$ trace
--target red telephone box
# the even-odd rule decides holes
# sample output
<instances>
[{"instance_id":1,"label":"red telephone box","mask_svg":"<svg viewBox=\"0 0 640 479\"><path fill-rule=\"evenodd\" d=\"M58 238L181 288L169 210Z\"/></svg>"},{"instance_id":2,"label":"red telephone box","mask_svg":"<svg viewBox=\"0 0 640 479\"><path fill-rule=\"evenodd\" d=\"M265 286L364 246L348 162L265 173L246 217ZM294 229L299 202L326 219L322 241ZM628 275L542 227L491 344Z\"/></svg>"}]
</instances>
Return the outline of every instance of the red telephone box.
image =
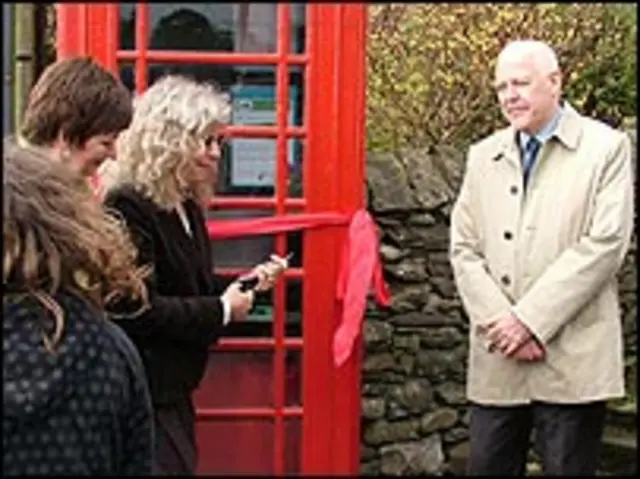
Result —
<instances>
[{"instance_id":1,"label":"red telephone box","mask_svg":"<svg viewBox=\"0 0 640 479\"><path fill-rule=\"evenodd\" d=\"M202 79L213 79L231 92L233 115L231 150L226 156L218 197L211 206L210 218L278 216L294 213L340 212L349 215L364 206L364 120L366 4L319 4L141 3L57 4L57 56L90 55L117 74L135 91L141 92L162 73L173 71L186 72ZM294 250L294 264L255 317L236 327L211 353L210 367L196 395L200 474L358 474L360 460L360 348L338 369L332 361L331 344L337 324L335 289L346 226L308 230L301 233L216 242L217 262L220 274L238 274L272 251L282 255Z\"/></svg>"}]
</instances>

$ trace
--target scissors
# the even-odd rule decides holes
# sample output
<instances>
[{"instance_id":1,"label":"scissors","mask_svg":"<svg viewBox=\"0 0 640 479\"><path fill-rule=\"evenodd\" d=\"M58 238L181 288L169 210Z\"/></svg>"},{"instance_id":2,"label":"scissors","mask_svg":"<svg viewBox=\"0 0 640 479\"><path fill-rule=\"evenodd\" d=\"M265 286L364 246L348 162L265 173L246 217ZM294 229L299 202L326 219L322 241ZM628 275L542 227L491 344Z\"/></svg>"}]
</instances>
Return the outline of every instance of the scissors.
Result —
<instances>
[{"instance_id":1,"label":"scissors","mask_svg":"<svg viewBox=\"0 0 640 479\"><path fill-rule=\"evenodd\" d=\"M240 284L240 290L243 292L253 289L258 283L258 277L253 277L245 278L238 280ZM289 262L293 258L293 253L291 252L284 257L281 257L275 254L270 255L270 260L275 262L282 267L283 270L288 268Z\"/></svg>"}]
</instances>

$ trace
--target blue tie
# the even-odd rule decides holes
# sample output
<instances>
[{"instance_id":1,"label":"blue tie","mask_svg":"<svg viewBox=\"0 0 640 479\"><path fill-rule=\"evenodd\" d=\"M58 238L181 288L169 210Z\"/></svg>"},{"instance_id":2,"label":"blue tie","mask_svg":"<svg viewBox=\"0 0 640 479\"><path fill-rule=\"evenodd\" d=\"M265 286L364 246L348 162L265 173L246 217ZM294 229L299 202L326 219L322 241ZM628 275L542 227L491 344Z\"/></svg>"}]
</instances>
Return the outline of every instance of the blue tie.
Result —
<instances>
[{"instance_id":1,"label":"blue tie","mask_svg":"<svg viewBox=\"0 0 640 479\"><path fill-rule=\"evenodd\" d=\"M535 137L531 137L526 144L524 153L523 158L523 175L524 187L526 188L531 171L536 159L541 146L541 142Z\"/></svg>"}]
</instances>

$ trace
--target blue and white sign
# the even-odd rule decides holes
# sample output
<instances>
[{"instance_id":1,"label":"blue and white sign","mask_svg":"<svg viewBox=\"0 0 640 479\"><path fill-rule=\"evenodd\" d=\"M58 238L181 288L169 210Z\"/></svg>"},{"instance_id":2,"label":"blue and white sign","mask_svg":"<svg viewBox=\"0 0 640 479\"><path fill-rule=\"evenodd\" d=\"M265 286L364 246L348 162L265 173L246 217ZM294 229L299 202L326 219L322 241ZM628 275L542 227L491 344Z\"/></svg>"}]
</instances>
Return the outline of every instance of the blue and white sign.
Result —
<instances>
[{"instance_id":1,"label":"blue and white sign","mask_svg":"<svg viewBox=\"0 0 640 479\"><path fill-rule=\"evenodd\" d=\"M240 138L232 140L230 175L230 184L235 187L273 187L275 183L276 163L276 141L272 138ZM236 85L231 88L233 111L233 124L239 126L267 126L276 124L276 104L275 87L271 85ZM293 115L295 111L294 99L296 92L296 86L290 86L289 124L293 124ZM292 162L294 158L293 142L289 142L288 163Z\"/></svg>"}]
</instances>

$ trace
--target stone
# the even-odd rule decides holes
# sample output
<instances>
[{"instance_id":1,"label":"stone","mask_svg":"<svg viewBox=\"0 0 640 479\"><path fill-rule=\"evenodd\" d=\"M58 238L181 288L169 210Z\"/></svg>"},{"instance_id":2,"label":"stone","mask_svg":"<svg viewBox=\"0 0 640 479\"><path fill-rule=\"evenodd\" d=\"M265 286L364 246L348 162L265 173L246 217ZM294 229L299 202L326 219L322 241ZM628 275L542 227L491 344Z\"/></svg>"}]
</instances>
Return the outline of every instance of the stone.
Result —
<instances>
[{"instance_id":1,"label":"stone","mask_svg":"<svg viewBox=\"0 0 640 479\"><path fill-rule=\"evenodd\" d=\"M380 354L367 355L364 360L362 368L364 372L373 371L380 371L393 370L395 363L392 353L378 353Z\"/></svg>"},{"instance_id":2,"label":"stone","mask_svg":"<svg viewBox=\"0 0 640 479\"><path fill-rule=\"evenodd\" d=\"M370 373L365 374L365 380L362 386L362 395L368 397L380 397L384 396L387 392L388 386L375 380L375 376Z\"/></svg>"},{"instance_id":3,"label":"stone","mask_svg":"<svg viewBox=\"0 0 640 479\"><path fill-rule=\"evenodd\" d=\"M449 255L445 248L445 252L434 252L429 254L428 257L427 268L431 277L437 277L448 278L453 280L453 273L451 268Z\"/></svg>"},{"instance_id":4,"label":"stone","mask_svg":"<svg viewBox=\"0 0 640 479\"><path fill-rule=\"evenodd\" d=\"M394 154L380 153L368 153L367 158L367 176L366 180L369 191L370 207L374 212L380 213L385 212L414 210L419 207L408 181L406 169L402 162L398 160Z\"/></svg>"},{"instance_id":5,"label":"stone","mask_svg":"<svg viewBox=\"0 0 640 479\"><path fill-rule=\"evenodd\" d=\"M407 217L407 213L401 211L399 212L377 212L375 215L374 220L379 227L384 231L390 227L394 227L405 224Z\"/></svg>"},{"instance_id":6,"label":"stone","mask_svg":"<svg viewBox=\"0 0 640 479\"><path fill-rule=\"evenodd\" d=\"M436 392L439 397L447 404L452 405L463 405L467 403L465 389L464 385L457 383L447 382L436 387Z\"/></svg>"},{"instance_id":7,"label":"stone","mask_svg":"<svg viewBox=\"0 0 640 479\"><path fill-rule=\"evenodd\" d=\"M429 409L433 401L434 394L432 385L425 379L408 379L404 385L391 388L390 392L390 396L396 404L412 413L418 413Z\"/></svg>"},{"instance_id":8,"label":"stone","mask_svg":"<svg viewBox=\"0 0 640 479\"><path fill-rule=\"evenodd\" d=\"M428 308L426 310L418 312L415 311L404 314L391 316L388 320L395 326L403 327L426 326L430 326L434 325L438 326L451 324L451 320L445 316Z\"/></svg>"},{"instance_id":9,"label":"stone","mask_svg":"<svg viewBox=\"0 0 640 479\"><path fill-rule=\"evenodd\" d=\"M368 373L364 376L365 380L370 381L379 381L385 383L389 386L399 384L404 384L406 381L406 374L392 371L383 371L385 372L372 373ZM400 366L396 364L395 368L400 368Z\"/></svg>"},{"instance_id":10,"label":"stone","mask_svg":"<svg viewBox=\"0 0 640 479\"><path fill-rule=\"evenodd\" d=\"M453 203L448 203L443 205L442 205L440 209L440 217L443 218L447 218L447 219L451 217L451 215L453 207Z\"/></svg>"},{"instance_id":11,"label":"stone","mask_svg":"<svg viewBox=\"0 0 640 479\"><path fill-rule=\"evenodd\" d=\"M433 435L418 441L416 441L386 446L381 449L381 472L386 475L394 476L415 475L433 475L438 474L444 469L444 455L441 440L438 435Z\"/></svg>"},{"instance_id":12,"label":"stone","mask_svg":"<svg viewBox=\"0 0 640 479\"><path fill-rule=\"evenodd\" d=\"M411 229L406 226L403 221L397 221L384 228L381 240L383 244L392 244L397 247L402 248L408 248L412 243L413 234Z\"/></svg>"},{"instance_id":13,"label":"stone","mask_svg":"<svg viewBox=\"0 0 640 479\"><path fill-rule=\"evenodd\" d=\"M443 434L443 439L445 443L457 443L469 437L469 433L468 428L464 427L455 427L450 429Z\"/></svg>"},{"instance_id":14,"label":"stone","mask_svg":"<svg viewBox=\"0 0 640 479\"><path fill-rule=\"evenodd\" d=\"M364 440L366 445L373 446L390 443L401 442L408 440L413 440L419 438L419 421L414 419L408 420L389 422L385 420L381 419L364 426Z\"/></svg>"},{"instance_id":15,"label":"stone","mask_svg":"<svg viewBox=\"0 0 640 479\"><path fill-rule=\"evenodd\" d=\"M428 295L427 304L423 307L423 311L438 312L442 318L442 324L462 324L466 322L462 320L462 303L459 297L449 298L445 298L435 292Z\"/></svg>"},{"instance_id":16,"label":"stone","mask_svg":"<svg viewBox=\"0 0 640 479\"><path fill-rule=\"evenodd\" d=\"M426 212L422 212L420 213L412 214L407 222L411 226L430 226L436 224L437 222L436 218L432 215Z\"/></svg>"},{"instance_id":17,"label":"stone","mask_svg":"<svg viewBox=\"0 0 640 479\"><path fill-rule=\"evenodd\" d=\"M444 297L447 298L453 298L457 295L457 290L454 282L451 278L447 277L440 277L434 276L429 279L429 283L433 286L434 290Z\"/></svg>"},{"instance_id":18,"label":"stone","mask_svg":"<svg viewBox=\"0 0 640 479\"><path fill-rule=\"evenodd\" d=\"M426 209L433 209L455 199L459 181L464 163L464 154L452 148L447 148L445 154L440 147L440 151L433 149L426 149L403 151L401 154L406 163L406 167L409 172L408 179L415 192L420 206Z\"/></svg>"},{"instance_id":19,"label":"stone","mask_svg":"<svg viewBox=\"0 0 640 479\"><path fill-rule=\"evenodd\" d=\"M361 476L376 476L380 475L380 471L381 467L379 460L375 460L371 461L368 461L361 464Z\"/></svg>"},{"instance_id":20,"label":"stone","mask_svg":"<svg viewBox=\"0 0 640 479\"><path fill-rule=\"evenodd\" d=\"M367 320L380 320L384 321L388 319L390 315L390 308L386 307L381 307L377 305L374 298L370 296L367 298L365 306L365 311L364 313ZM393 289L389 288L390 295L393 295Z\"/></svg>"},{"instance_id":21,"label":"stone","mask_svg":"<svg viewBox=\"0 0 640 479\"><path fill-rule=\"evenodd\" d=\"M451 447L448 452L449 458L448 470L454 475L466 475L466 471L469 457L470 457L470 443L466 441Z\"/></svg>"},{"instance_id":22,"label":"stone","mask_svg":"<svg viewBox=\"0 0 640 479\"><path fill-rule=\"evenodd\" d=\"M364 321L363 330L363 336L365 344L368 347L382 344L383 345L390 342L393 334L393 326L384 321L370 320Z\"/></svg>"},{"instance_id":23,"label":"stone","mask_svg":"<svg viewBox=\"0 0 640 479\"><path fill-rule=\"evenodd\" d=\"M440 430L450 428L456 424L459 416L456 410L448 407L444 407L435 410L435 411L427 413L421 418L421 429L422 433L427 434Z\"/></svg>"},{"instance_id":24,"label":"stone","mask_svg":"<svg viewBox=\"0 0 640 479\"><path fill-rule=\"evenodd\" d=\"M467 335L459 330L458 328L451 326L446 326L442 327L430 327L424 328L420 337L420 343L423 349L433 348L450 349L455 347L467 339Z\"/></svg>"},{"instance_id":25,"label":"stone","mask_svg":"<svg viewBox=\"0 0 640 479\"><path fill-rule=\"evenodd\" d=\"M397 360L398 366L402 373L409 375L412 373L415 367L416 357L412 354L401 354Z\"/></svg>"},{"instance_id":26,"label":"stone","mask_svg":"<svg viewBox=\"0 0 640 479\"><path fill-rule=\"evenodd\" d=\"M378 450L374 448L365 446L361 446L360 457L362 462L363 461L368 461L378 457Z\"/></svg>"},{"instance_id":27,"label":"stone","mask_svg":"<svg viewBox=\"0 0 640 479\"><path fill-rule=\"evenodd\" d=\"M464 381L466 376L466 363L464 354L461 354L459 349L450 350L444 349L435 349L431 350L423 349L418 353L416 361L416 368L417 372L435 382L440 382L450 380L454 377L460 381Z\"/></svg>"},{"instance_id":28,"label":"stone","mask_svg":"<svg viewBox=\"0 0 640 479\"><path fill-rule=\"evenodd\" d=\"M418 334L398 335L393 338L393 345L394 349L399 350L404 350L412 352L419 352L421 344L421 339Z\"/></svg>"},{"instance_id":29,"label":"stone","mask_svg":"<svg viewBox=\"0 0 640 479\"><path fill-rule=\"evenodd\" d=\"M411 415L409 411L401 407L394 402L390 402L387 417L389 420L393 421L401 419L408 419Z\"/></svg>"},{"instance_id":30,"label":"stone","mask_svg":"<svg viewBox=\"0 0 640 479\"><path fill-rule=\"evenodd\" d=\"M361 401L362 417L366 419L379 419L384 417L386 409L386 401L382 398L363 398Z\"/></svg>"},{"instance_id":31,"label":"stone","mask_svg":"<svg viewBox=\"0 0 640 479\"><path fill-rule=\"evenodd\" d=\"M526 465L526 470L525 475L528 476L541 476L545 475L543 473L541 464L537 462L532 461L528 461Z\"/></svg>"},{"instance_id":32,"label":"stone","mask_svg":"<svg viewBox=\"0 0 640 479\"><path fill-rule=\"evenodd\" d=\"M448 251L449 245L449 227L446 224L438 223L425 227L414 227L414 235L413 244L420 247L423 251L430 252L437 252Z\"/></svg>"},{"instance_id":33,"label":"stone","mask_svg":"<svg viewBox=\"0 0 640 479\"><path fill-rule=\"evenodd\" d=\"M380 247L380 254L382 258L385 263L392 263L396 262L405 257L408 253L392 245L386 244L382 244Z\"/></svg>"},{"instance_id":34,"label":"stone","mask_svg":"<svg viewBox=\"0 0 640 479\"><path fill-rule=\"evenodd\" d=\"M396 264L385 265L384 270L393 278L403 282L420 282L425 281L428 277L424 259L413 258L411 259L405 259Z\"/></svg>"},{"instance_id":35,"label":"stone","mask_svg":"<svg viewBox=\"0 0 640 479\"><path fill-rule=\"evenodd\" d=\"M404 284L394 292L390 309L391 313L404 313L419 310L426 304L432 287L426 283L415 285Z\"/></svg>"},{"instance_id":36,"label":"stone","mask_svg":"<svg viewBox=\"0 0 640 479\"><path fill-rule=\"evenodd\" d=\"M462 417L461 421L464 425L468 427L470 423L470 410L467 408L465 408L465 411Z\"/></svg>"}]
</instances>

